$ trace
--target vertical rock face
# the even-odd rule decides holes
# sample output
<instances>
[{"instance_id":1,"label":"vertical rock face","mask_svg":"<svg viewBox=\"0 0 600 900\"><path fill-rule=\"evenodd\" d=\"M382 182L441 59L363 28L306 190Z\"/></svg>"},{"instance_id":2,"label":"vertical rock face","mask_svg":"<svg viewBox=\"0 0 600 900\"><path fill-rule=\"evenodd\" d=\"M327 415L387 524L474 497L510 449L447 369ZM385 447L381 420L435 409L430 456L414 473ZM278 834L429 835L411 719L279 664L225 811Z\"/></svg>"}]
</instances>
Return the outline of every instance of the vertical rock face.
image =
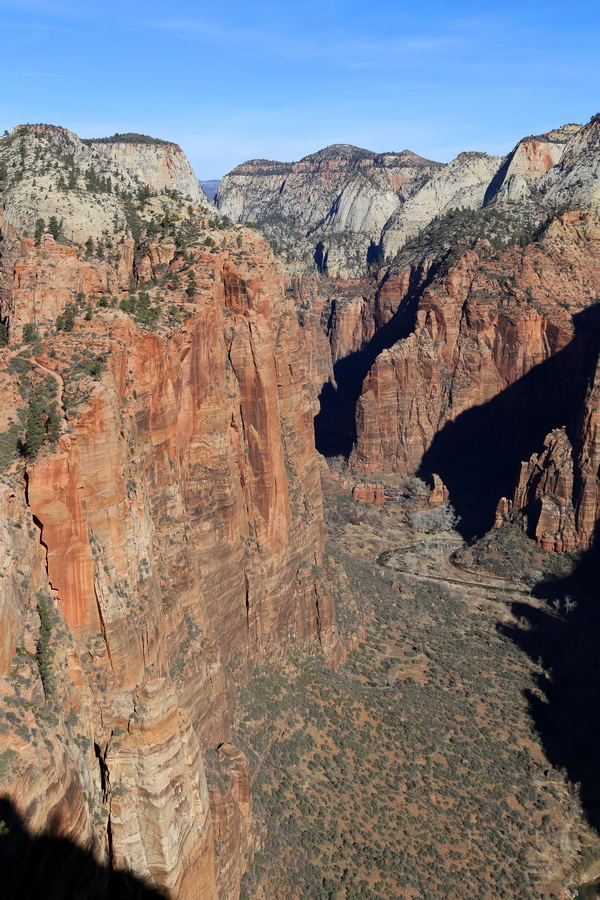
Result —
<instances>
[{"instance_id":1,"label":"vertical rock face","mask_svg":"<svg viewBox=\"0 0 600 900\"><path fill-rule=\"evenodd\" d=\"M490 481L517 452L512 467L539 447L549 427L572 426L573 416L582 403L597 351L593 311L600 284L597 250L600 233L596 216L587 212L572 212L553 220L542 239L521 249L495 250L484 241L435 273L418 296L413 327L407 336L378 353L365 379L356 407L356 441L350 463L361 472L390 471L411 472L422 466L428 475L438 471L453 495L450 468L469 468L464 461L470 459L474 469L487 469ZM586 545L590 538L589 523L571 524L560 525L559 532L576 531ZM594 523L595 499L579 499L576 508L590 505L589 520ZM510 478L508 469L499 481L511 490L518 466ZM400 273L391 275L387 280L406 285L411 281ZM518 441L514 439L511 423L521 422ZM525 488L522 482L516 508L520 507ZM560 538L565 547L573 539ZM397 315L408 300L401 300Z\"/></svg>"},{"instance_id":2,"label":"vertical rock face","mask_svg":"<svg viewBox=\"0 0 600 900\"><path fill-rule=\"evenodd\" d=\"M215 199L220 211L238 222L259 224L285 260L294 267L299 261L336 276L353 277L365 271L369 254L379 242L384 225L403 202L414 194L441 164L424 159L409 151L379 154L348 145L333 145L292 164L255 159L239 166L224 178Z\"/></svg>"},{"instance_id":3,"label":"vertical rock face","mask_svg":"<svg viewBox=\"0 0 600 900\"><path fill-rule=\"evenodd\" d=\"M532 455L528 461L523 462L518 483L511 499L502 498L499 505L499 523L506 516L519 514L527 531L546 549L562 552L588 549L593 542L600 513L600 493L598 479L600 468L600 379L596 368L574 427L569 429L570 437L565 428L555 430L547 436L542 452Z\"/></svg>"},{"instance_id":4,"label":"vertical rock face","mask_svg":"<svg viewBox=\"0 0 600 900\"><path fill-rule=\"evenodd\" d=\"M517 509L523 517L526 530L547 550L568 551L578 549L579 541L575 525L573 448L564 428L555 430L546 437L543 450L522 464L519 479L512 502L508 503L503 497L499 504L499 523Z\"/></svg>"},{"instance_id":5,"label":"vertical rock face","mask_svg":"<svg viewBox=\"0 0 600 900\"><path fill-rule=\"evenodd\" d=\"M600 116L596 115L584 126L578 129L573 128L558 164L548 171L538 183L548 202L554 205L580 203L597 211L600 207Z\"/></svg>"},{"instance_id":6,"label":"vertical rock face","mask_svg":"<svg viewBox=\"0 0 600 900\"><path fill-rule=\"evenodd\" d=\"M420 190L395 210L386 223L381 237L382 253L387 258L393 258L409 239L415 235L437 216L443 215L452 209L477 209L482 207L489 184L495 176L502 162L502 158L480 153L461 153L458 157L431 174Z\"/></svg>"},{"instance_id":7,"label":"vertical rock face","mask_svg":"<svg viewBox=\"0 0 600 900\"><path fill-rule=\"evenodd\" d=\"M137 243L124 237L116 267L43 237L38 244L9 228L2 275L2 318L8 322L11 346L3 350L2 381L18 412L21 395L42 388L61 404L60 436L55 448L44 448L28 464L24 481L14 469L3 500L8 510L0 541L0 567L13 587L2 595L2 670L5 699L30 703L57 723L34 726L48 750L40 755L13 730L0 734L2 784L34 830L43 826L57 809L64 833L94 847L98 857L158 882L179 898L237 898L246 857L252 853L250 780L244 756L229 743L230 699L237 683L270 655L315 639L326 654L335 654L332 602L321 577L323 557L320 483L312 429L312 411L296 316L264 240L242 229L217 232L181 253L172 241ZM208 750L225 747L235 773L229 792L210 796L204 762ZM13 364L25 326L34 323L41 339L24 364ZM171 325L144 326L139 316L165 308L164 292L169 291ZM55 332L54 319L73 303L78 311L72 330ZM45 615L52 621L47 660L39 661ZM9 676L18 664L29 674L17 693ZM130 308L138 295L143 299L137 319L114 307ZM147 289L128 297L136 278Z\"/></svg>"},{"instance_id":8,"label":"vertical rock face","mask_svg":"<svg viewBox=\"0 0 600 900\"><path fill-rule=\"evenodd\" d=\"M495 198L499 200L513 202L526 201L530 196L531 187L558 164L561 160L569 143L582 129L577 125L565 125L544 135L527 137L520 141L504 162L491 184L486 196L486 203Z\"/></svg>"},{"instance_id":9,"label":"vertical rock face","mask_svg":"<svg viewBox=\"0 0 600 900\"><path fill-rule=\"evenodd\" d=\"M291 273L315 267L330 276L346 279L364 276L373 263L394 260L403 247L435 220L454 210L494 209L529 227L540 223L542 216L576 202L599 210L600 120L596 115L587 125L564 125L545 134L526 137L504 158L473 152L462 153L447 164L434 163L409 152L377 154L346 145L334 145L292 164L255 159L237 167L222 180L215 202L233 221L258 223L275 248L281 260Z\"/></svg>"},{"instance_id":10,"label":"vertical rock face","mask_svg":"<svg viewBox=\"0 0 600 900\"><path fill-rule=\"evenodd\" d=\"M156 191L175 190L196 204L206 206L205 196L187 159L179 146L170 142L149 139L139 135L115 135L113 139L107 138L100 141L93 140L85 142L100 156L104 156L116 170L128 172ZM136 140L127 140L128 136Z\"/></svg>"},{"instance_id":11,"label":"vertical rock face","mask_svg":"<svg viewBox=\"0 0 600 900\"><path fill-rule=\"evenodd\" d=\"M0 576L2 587L0 594L0 689L3 714L0 732L0 769L3 795L8 795L27 819L27 826L34 834L48 830L88 848L99 860L106 857L108 850L105 828L97 827L101 817L95 799L101 797L100 777L94 751L92 724L92 692L83 668L80 653L59 612L55 611L49 593L45 564L45 548L39 543L39 532L33 525L22 486L3 482L0 495ZM51 633L51 645L42 641L41 634L44 628Z\"/></svg>"}]
</instances>

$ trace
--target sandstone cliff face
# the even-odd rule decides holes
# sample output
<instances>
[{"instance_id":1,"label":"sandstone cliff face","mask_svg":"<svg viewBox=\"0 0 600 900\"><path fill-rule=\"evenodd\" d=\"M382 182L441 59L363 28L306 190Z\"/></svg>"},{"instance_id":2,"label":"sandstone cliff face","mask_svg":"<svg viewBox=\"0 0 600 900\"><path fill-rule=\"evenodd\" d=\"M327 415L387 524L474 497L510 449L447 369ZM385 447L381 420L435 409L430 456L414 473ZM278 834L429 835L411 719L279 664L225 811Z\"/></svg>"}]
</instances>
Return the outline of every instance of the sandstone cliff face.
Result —
<instances>
[{"instance_id":1,"label":"sandstone cliff face","mask_svg":"<svg viewBox=\"0 0 600 900\"><path fill-rule=\"evenodd\" d=\"M175 190L196 204L207 208L205 196L187 159L178 145L168 142L157 142L149 143L106 139L102 141L88 141L88 145L101 157L106 157L111 167L120 172L127 172L156 191Z\"/></svg>"},{"instance_id":2,"label":"sandstone cliff face","mask_svg":"<svg viewBox=\"0 0 600 900\"><path fill-rule=\"evenodd\" d=\"M414 326L408 336L378 354L365 379L356 409L356 444L349 462L361 472L389 471L410 472L422 466L439 473L450 487L443 468L450 466L449 455L461 453L464 466L476 447L485 443L490 480L510 440L517 451L510 424L522 421L521 434L531 428L533 447L543 436L546 410L553 425L568 425L583 395L597 348L587 318L578 325L578 315L595 304L600 283L597 253L600 231L594 214L574 212L555 219L537 244L497 251L484 242L460 256L451 266L443 266L419 295L414 315ZM585 526L581 524L581 540L590 541L589 522L594 521L595 499ZM397 315L401 315L406 300L400 300ZM396 274L389 280L408 279Z\"/></svg>"},{"instance_id":3,"label":"sandstone cliff face","mask_svg":"<svg viewBox=\"0 0 600 900\"><path fill-rule=\"evenodd\" d=\"M487 492L485 527L491 527L500 490L511 497L519 472L519 463L542 451L545 434L568 425L567 439L574 442L573 409L581 407L594 355L594 340L585 336L589 321L573 325L571 318L593 305L598 295L597 247L598 121L594 118L587 126L567 125L539 136L524 138L505 159L465 152L447 165L421 166L420 175L400 185L382 182L383 157L335 146L295 164L254 161L239 167L224 180L217 203L234 218L256 220L273 242L291 279L313 262L331 279L304 275L294 294L299 313L314 395L320 394L321 412L317 420L317 447L326 454L351 453L350 464L364 474L385 470L449 475L450 457L459 468L457 444L465 439L482 491ZM561 537L542 539L549 546L590 545L590 522L575 524L583 500L571 497L572 511L561 510L556 531ZM510 509L515 511L528 501L527 528L539 537L555 526L534 526L531 500L536 495L525 474ZM525 417L527 435L507 449L511 418ZM380 255L395 261L373 278L366 275L367 261ZM593 211L556 214L574 201ZM476 419L489 438L474 441L472 433ZM555 397L555 403L545 397L544 377ZM494 489L485 485L485 457ZM574 485L580 484L580 464L575 462ZM453 499L466 487L454 483ZM451 440L450 422L460 424ZM594 511L594 498L584 501ZM495 425L488 421L497 408Z\"/></svg>"},{"instance_id":4,"label":"sandstone cliff face","mask_svg":"<svg viewBox=\"0 0 600 900\"><path fill-rule=\"evenodd\" d=\"M335 654L332 606L321 575L323 559L320 488L307 379L295 310L281 284L265 241L241 228L215 231L202 216L189 225L190 242L183 251L170 239L124 240L116 267L44 236L38 244L6 226L7 242L2 262L1 309L11 337L0 372L16 423L37 391L43 389L62 411L57 446L45 445L21 477L18 462L5 481L6 525L0 537L0 566L12 586L1 598L4 703L24 709L26 727L37 720L36 740L48 742L42 756L24 737L19 718L0 737L2 785L35 831L56 811L64 833L95 848L98 857L152 879L180 898L236 898L246 859L252 853L248 765L229 741L229 704L236 686L255 665L285 648L316 639L326 654ZM229 792L210 793L203 764L208 750L227 745L234 773ZM71 330L56 332L55 319L70 305L77 309ZM46 697L41 682L40 645L56 689ZM29 348L20 346L24 324L36 324L40 340ZM26 664L27 682L16 687L9 671ZM47 643L37 607L54 623ZM143 325L152 312L156 331Z\"/></svg>"},{"instance_id":5,"label":"sandstone cliff face","mask_svg":"<svg viewBox=\"0 0 600 900\"><path fill-rule=\"evenodd\" d=\"M542 177L560 162L571 139L581 131L581 125L565 125L544 135L527 137L523 139L507 157L490 186L486 199L487 203L492 200L524 203L531 199L531 190Z\"/></svg>"},{"instance_id":6,"label":"sandstone cliff face","mask_svg":"<svg viewBox=\"0 0 600 900\"><path fill-rule=\"evenodd\" d=\"M576 202L593 208L597 213L600 203L600 116L594 116L588 124L578 129L573 128L558 164L548 171L539 182L540 189L546 202L555 206L567 205Z\"/></svg>"},{"instance_id":7,"label":"sandstone cliff face","mask_svg":"<svg viewBox=\"0 0 600 900\"><path fill-rule=\"evenodd\" d=\"M1 514L0 539L1 616L0 683L3 712L0 734L0 768L3 792L27 809L29 826L33 832L50 830L88 847L101 859L107 852L106 831L93 825L106 824L105 810L85 798L101 798L101 784L93 745L91 725L92 693L84 674L80 655L59 611L53 610L45 568L45 551L39 540L39 531L33 524L22 486L4 479L0 496ZM52 631L52 646L44 652L52 658L52 674L42 682L37 657L44 661L39 653L40 617L45 612Z\"/></svg>"},{"instance_id":8,"label":"sandstone cliff face","mask_svg":"<svg viewBox=\"0 0 600 900\"><path fill-rule=\"evenodd\" d=\"M290 272L317 267L320 271L336 278L351 279L364 275L372 261L394 257L407 242L436 217L455 209L480 209L489 198L490 186L499 175L504 160L482 153L463 153L447 165L427 161L407 151L400 154L376 154L343 145L336 145L291 164L254 160L239 166L224 178L216 198L217 206L235 221L257 223L272 243L282 263Z\"/></svg>"},{"instance_id":9,"label":"sandstone cliff face","mask_svg":"<svg viewBox=\"0 0 600 900\"><path fill-rule=\"evenodd\" d=\"M516 511L522 515L525 528L545 550L568 551L579 549L579 541L575 524L573 448L564 428L553 430L546 438L543 450L538 454L533 454L530 460L522 464L518 482L512 501L502 498L498 506L497 526Z\"/></svg>"},{"instance_id":10,"label":"sandstone cliff face","mask_svg":"<svg viewBox=\"0 0 600 900\"><path fill-rule=\"evenodd\" d=\"M239 166L223 179L216 197L218 209L235 221L256 223L276 245L283 259L293 265L295 259L313 265L330 274L351 277L364 271L370 246L378 243L383 227L393 212L423 184L429 174L439 168L440 164L423 159L410 152L378 154L346 145L334 145L294 163L282 163L260 160L251 161Z\"/></svg>"},{"instance_id":11,"label":"sandstone cliff face","mask_svg":"<svg viewBox=\"0 0 600 900\"><path fill-rule=\"evenodd\" d=\"M599 420L600 383L597 369L594 374L575 423L571 429L562 428L552 431L545 440L543 450L522 464L518 482L511 499L501 498L498 509L497 524L510 517L519 516L529 534L545 549L559 552L585 550L589 549L596 536L597 523L600 517L600 492L598 482L600 467L600 443Z\"/></svg>"},{"instance_id":12,"label":"sandstone cliff face","mask_svg":"<svg viewBox=\"0 0 600 900\"><path fill-rule=\"evenodd\" d=\"M48 125L28 125L16 127L9 136L0 139L0 192L2 200L4 224L12 226L33 236L38 220L43 220L45 226L53 216L67 239L82 243L91 237L95 241L130 232L131 223L122 200L136 197L144 187L161 194L164 190L174 190L208 211L210 204L201 190L187 159L177 145L164 143L84 142L66 129ZM155 204L154 215L160 211L160 204Z\"/></svg>"},{"instance_id":13,"label":"sandstone cliff face","mask_svg":"<svg viewBox=\"0 0 600 900\"><path fill-rule=\"evenodd\" d=\"M387 258L393 258L409 239L415 235L433 219L453 209L478 209L482 207L488 187L502 162L502 158L480 153L463 153L446 165L434 172L420 190L404 204L398 208L385 224L382 236L382 253Z\"/></svg>"},{"instance_id":14,"label":"sandstone cliff face","mask_svg":"<svg viewBox=\"0 0 600 900\"><path fill-rule=\"evenodd\" d=\"M254 159L238 167L223 179L215 203L235 221L257 223L275 247L282 264L291 273L316 267L331 277L353 279L365 275L370 263L393 260L403 247L435 219L453 210L477 210L492 208L517 219L528 229L540 224L545 217L575 202L598 210L599 122L597 116L586 125L565 125L542 135L524 138L505 159L481 153L462 153L448 164L432 163L406 151L400 154L377 154L344 145L335 145L292 164Z\"/></svg>"}]
</instances>

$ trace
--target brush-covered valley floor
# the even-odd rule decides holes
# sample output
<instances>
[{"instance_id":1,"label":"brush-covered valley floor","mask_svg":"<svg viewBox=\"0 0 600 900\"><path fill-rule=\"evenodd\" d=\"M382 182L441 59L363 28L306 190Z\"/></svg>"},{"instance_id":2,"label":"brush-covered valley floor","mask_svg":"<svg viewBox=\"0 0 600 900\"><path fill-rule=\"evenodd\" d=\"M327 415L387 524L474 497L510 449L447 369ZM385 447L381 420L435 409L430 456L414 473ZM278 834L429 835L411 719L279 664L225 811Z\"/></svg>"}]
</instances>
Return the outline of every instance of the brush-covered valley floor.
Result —
<instances>
[{"instance_id":1,"label":"brush-covered valley floor","mask_svg":"<svg viewBox=\"0 0 600 900\"><path fill-rule=\"evenodd\" d=\"M567 885L583 881L600 854L596 833L586 822L577 791L564 770L550 765L530 711L531 696L543 700L539 685L544 672L509 634L531 626L514 612L515 604L544 605L531 594L522 567L570 569L575 561L546 554L510 525L473 550L464 548L456 531L417 533L414 528L437 528L444 519L408 489L402 501L379 506L358 503L340 494L325 496L328 577L335 593L339 626L348 651L345 663L333 671L316 655L298 655L284 666L268 665L258 670L239 696L235 739L248 754L255 779L253 790L259 849L242 888L241 898L256 900L315 898L324 900L384 900L388 898L564 898ZM457 548L463 571L451 566L451 548ZM224 788L227 783L226 767L218 774Z\"/></svg>"}]
</instances>

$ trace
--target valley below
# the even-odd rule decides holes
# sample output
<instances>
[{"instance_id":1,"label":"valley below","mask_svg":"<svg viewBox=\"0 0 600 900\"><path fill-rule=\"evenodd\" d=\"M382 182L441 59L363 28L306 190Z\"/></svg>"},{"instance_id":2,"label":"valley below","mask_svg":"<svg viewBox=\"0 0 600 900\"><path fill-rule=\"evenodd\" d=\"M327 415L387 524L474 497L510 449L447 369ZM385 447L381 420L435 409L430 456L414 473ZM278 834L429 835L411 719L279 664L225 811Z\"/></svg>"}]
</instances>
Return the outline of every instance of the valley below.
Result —
<instances>
[{"instance_id":1,"label":"valley below","mask_svg":"<svg viewBox=\"0 0 600 900\"><path fill-rule=\"evenodd\" d=\"M327 495L325 507L327 559L335 589L337 619L350 650L345 663L333 671L313 655L300 655L283 667L257 672L243 691L237 709L237 740L255 766L255 811L264 842L245 881L242 896L340 898L563 897L565 885L594 870L600 844L566 770L550 763L531 705L548 702L542 690L547 676L543 656L535 659L530 642L540 618L551 617L569 643L577 627L536 598L518 577L518 564L527 552L527 538L511 535L513 547L488 552L490 565L478 565L469 588L448 561L448 548L461 542L459 534L415 534L408 520L418 502L413 498L381 508L362 504L340 495ZM492 570L501 561L513 568L514 579L493 577ZM373 553L392 543L404 549L384 551L385 565ZM566 576L574 561L562 559ZM581 704L595 700L595 687Z\"/></svg>"}]
</instances>

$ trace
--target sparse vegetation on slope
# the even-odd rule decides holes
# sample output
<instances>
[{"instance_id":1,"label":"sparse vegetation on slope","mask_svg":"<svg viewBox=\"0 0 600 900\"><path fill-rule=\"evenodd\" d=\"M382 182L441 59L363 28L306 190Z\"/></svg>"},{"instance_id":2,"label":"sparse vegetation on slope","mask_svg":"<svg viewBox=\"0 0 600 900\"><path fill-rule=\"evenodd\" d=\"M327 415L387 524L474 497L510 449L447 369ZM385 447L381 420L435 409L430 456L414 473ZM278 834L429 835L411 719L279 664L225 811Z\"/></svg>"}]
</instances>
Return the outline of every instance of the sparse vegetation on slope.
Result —
<instances>
[{"instance_id":1,"label":"sparse vegetation on slope","mask_svg":"<svg viewBox=\"0 0 600 900\"><path fill-rule=\"evenodd\" d=\"M561 866L565 843L576 848L581 837L591 840L582 823L575 795L562 774L549 766L529 714L525 694L536 691L536 670L525 653L497 629L497 618L480 610L474 594L463 595L420 581L397 583L393 573L372 565L364 548L379 525L386 536L405 542L410 534L405 525L408 510L375 508L333 498L327 500L331 544L329 548L342 622L349 611L348 634L358 634L356 611L363 624L360 640L341 671L327 670L316 657L298 657L291 666L258 672L241 694L237 739L248 753L255 775L255 810L265 827L265 843L246 879L244 896L312 897L318 900L465 897L496 898L545 898L561 896Z\"/></svg>"},{"instance_id":2,"label":"sparse vegetation on slope","mask_svg":"<svg viewBox=\"0 0 600 900\"><path fill-rule=\"evenodd\" d=\"M148 135L137 133L115 133L113 135L101 138L82 139L83 143L89 146L94 144L117 143L128 143L154 145L170 145L171 142L158 138L155 138Z\"/></svg>"}]
</instances>

